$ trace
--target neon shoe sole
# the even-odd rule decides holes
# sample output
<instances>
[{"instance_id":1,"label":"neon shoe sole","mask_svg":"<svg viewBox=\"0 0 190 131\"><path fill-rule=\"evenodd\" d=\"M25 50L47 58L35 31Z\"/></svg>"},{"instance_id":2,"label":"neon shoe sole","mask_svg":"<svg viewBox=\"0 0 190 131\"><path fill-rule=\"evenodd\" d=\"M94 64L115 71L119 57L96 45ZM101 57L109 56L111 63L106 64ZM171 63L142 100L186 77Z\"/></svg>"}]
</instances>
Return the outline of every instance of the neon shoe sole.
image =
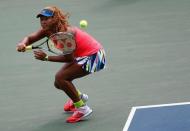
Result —
<instances>
[{"instance_id":1,"label":"neon shoe sole","mask_svg":"<svg viewBox=\"0 0 190 131\"><path fill-rule=\"evenodd\" d=\"M87 120L92 113L92 109L88 109L90 110L85 114L78 112L77 113L77 114L70 116L72 117L67 118L66 122L69 123L75 123L80 121Z\"/></svg>"}]
</instances>

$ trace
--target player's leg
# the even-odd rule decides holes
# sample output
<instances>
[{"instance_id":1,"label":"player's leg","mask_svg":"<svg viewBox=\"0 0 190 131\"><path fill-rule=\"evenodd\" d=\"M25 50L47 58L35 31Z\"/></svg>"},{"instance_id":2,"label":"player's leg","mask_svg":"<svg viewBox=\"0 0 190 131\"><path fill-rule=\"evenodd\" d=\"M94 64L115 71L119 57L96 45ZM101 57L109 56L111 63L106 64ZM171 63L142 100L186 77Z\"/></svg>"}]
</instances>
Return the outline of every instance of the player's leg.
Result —
<instances>
[{"instance_id":1,"label":"player's leg","mask_svg":"<svg viewBox=\"0 0 190 131\"><path fill-rule=\"evenodd\" d=\"M74 112L72 116L67 119L67 122L75 122L79 121L84 118L91 114L92 112L92 111L81 99L78 94L78 92L72 82L72 80L88 75L90 73L88 73L81 68L81 66L76 63L74 63L66 69L65 68L61 68L56 75L55 80L56 85L62 90L71 98L74 103L75 107L77 108L75 112Z\"/></svg>"},{"instance_id":2,"label":"player's leg","mask_svg":"<svg viewBox=\"0 0 190 131\"><path fill-rule=\"evenodd\" d=\"M66 103L65 103L63 108L65 112L74 112L76 109L74 105L72 100L70 99L68 99ZM82 102L87 102L88 100L88 95L86 94L81 93L78 88L77 90L79 97L84 101ZM65 63L62 68L61 70L65 70L70 67L73 63ZM54 84L57 89L61 89L55 82Z\"/></svg>"},{"instance_id":3,"label":"player's leg","mask_svg":"<svg viewBox=\"0 0 190 131\"><path fill-rule=\"evenodd\" d=\"M81 66L76 63L72 63L71 65L67 66L67 67L66 69L64 65L57 73L55 77L55 85L57 88L62 90L65 91L66 94L75 101L78 101L78 97L77 98L74 96L78 96L78 91L76 89L72 82L72 80L88 75L89 73L83 70Z\"/></svg>"},{"instance_id":4,"label":"player's leg","mask_svg":"<svg viewBox=\"0 0 190 131\"><path fill-rule=\"evenodd\" d=\"M61 70L65 70L70 67L73 63L66 63L62 66ZM55 82L54 81L54 85L56 88L61 90L61 89L57 83Z\"/></svg>"}]
</instances>

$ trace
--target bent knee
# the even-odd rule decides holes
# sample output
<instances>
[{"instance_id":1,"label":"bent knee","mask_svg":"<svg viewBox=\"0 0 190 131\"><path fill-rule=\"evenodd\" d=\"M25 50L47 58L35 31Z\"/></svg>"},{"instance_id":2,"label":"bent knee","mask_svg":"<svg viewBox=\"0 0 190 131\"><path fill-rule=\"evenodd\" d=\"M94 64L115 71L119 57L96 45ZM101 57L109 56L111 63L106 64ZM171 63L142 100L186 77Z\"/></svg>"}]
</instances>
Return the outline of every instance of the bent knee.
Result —
<instances>
[{"instance_id":1,"label":"bent knee","mask_svg":"<svg viewBox=\"0 0 190 131\"><path fill-rule=\"evenodd\" d=\"M54 81L54 87L58 89L61 89L56 81Z\"/></svg>"},{"instance_id":2,"label":"bent knee","mask_svg":"<svg viewBox=\"0 0 190 131\"><path fill-rule=\"evenodd\" d=\"M58 72L59 73L56 73L55 77L55 81L59 82L60 81L72 81L72 78L69 78L66 74Z\"/></svg>"}]
</instances>

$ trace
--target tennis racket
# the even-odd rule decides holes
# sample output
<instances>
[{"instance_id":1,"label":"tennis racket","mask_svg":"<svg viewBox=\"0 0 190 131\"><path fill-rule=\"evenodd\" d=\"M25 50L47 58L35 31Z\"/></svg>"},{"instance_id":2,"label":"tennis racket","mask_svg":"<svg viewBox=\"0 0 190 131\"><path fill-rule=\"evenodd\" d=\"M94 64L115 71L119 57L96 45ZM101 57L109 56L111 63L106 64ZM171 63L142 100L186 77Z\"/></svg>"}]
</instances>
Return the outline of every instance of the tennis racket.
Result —
<instances>
[{"instance_id":1,"label":"tennis racket","mask_svg":"<svg viewBox=\"0 0 190 131\"><path fill-rule=\"evenodd\" d=\"M58 55L64 55L72 53L75 49L76 47L75 38L74 40L74 35L72 33L66 32L60 32L53 34L47 39L43 42L37 45L31 45L26 47L26 51L36 49L40 49L51 52L52 53Z\"/></svg>"}]
</instances>

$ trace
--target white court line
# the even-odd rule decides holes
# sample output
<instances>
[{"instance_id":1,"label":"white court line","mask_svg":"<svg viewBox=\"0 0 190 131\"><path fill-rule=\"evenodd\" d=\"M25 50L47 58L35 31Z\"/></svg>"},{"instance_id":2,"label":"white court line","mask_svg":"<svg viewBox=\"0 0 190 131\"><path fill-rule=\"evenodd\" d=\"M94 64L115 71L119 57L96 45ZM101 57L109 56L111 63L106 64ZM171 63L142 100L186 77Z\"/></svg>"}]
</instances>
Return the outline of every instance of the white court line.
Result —
<instances>
[{"instance_id":1,"label":"white court line","mask_svg":"<svg viewBox=\"0 0 190 131\"><path fill-rule=\"evenodd\" d=\"M137 109L152 108L160 107L175 106L182 105L186 105L190 104L190 102L184 102L180 103L176 103L164 104L153 105L141 106L132 107L131 111L128 117L125 125L123 129L123 131L128 131L130 125L135 113Z\"/></svg>"},{"instance_id":2,"label":"white court line","mask_svg":"<svg viewBox=\"0 0 190 131\"><path fill-rule=\"evenodd\" d=\"M123 131L128 131L128 129L130 125L136 110L136 107L132 107L131 111L125 125L123 129Z\"/></svg>"}]
</instances>

